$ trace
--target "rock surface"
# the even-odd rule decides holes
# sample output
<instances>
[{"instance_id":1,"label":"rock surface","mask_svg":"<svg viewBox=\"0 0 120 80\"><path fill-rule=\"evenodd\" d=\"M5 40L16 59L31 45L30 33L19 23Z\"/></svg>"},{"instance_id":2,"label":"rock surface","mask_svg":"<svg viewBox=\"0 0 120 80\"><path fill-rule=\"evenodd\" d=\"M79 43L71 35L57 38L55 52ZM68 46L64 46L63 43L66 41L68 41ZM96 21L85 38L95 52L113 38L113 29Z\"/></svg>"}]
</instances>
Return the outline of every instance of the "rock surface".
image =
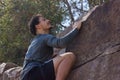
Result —
<instances>
[{"instance_id":1,"label":"rock surface","mask_svg":"<svg viewBox=\"0 0 120 80\"><path fill-rule=\"evenodd\" d=\"M13 63L4 63L0 64L0 80L3 80L3 73L7 70L11 68L18 66L17 65Z\"/></svg>"},{"instance_id":2,"label":"rock surface","mask_svg":"<svg viewBox=\"0 0 120 80\"><path fill-rule=\"evenodd\" d=\"M120 0L112 0L96 8L96 10L92 12L92 13L84 23L83 22L82 28L79 34L73 42L67 47L66 51L70 51L74 52L77 57L77 60L74 69L71 73L68 78L68 80L120 80L120 41Z\"/></svg>"},{"instance_id":3,"label":"rock surface","mask_svg":"<svg viewBox=\"0 0 120 80\"><path fill-rule=\"evenodd\" d=\"M95 11L92 12L92 13L85 22L83 22L82 28L80 31L80 32L73 42L66 48L66 51L70 51L74 52L77 57L77 59L75 65L73 69L69 75L67 80L120 80L120 0L111 0L109 2L97 7ZM22 71L22 67L16 67L16 65L11 63L4 63L0 64L0 80L19 80L21 69ZM71 30L71 28L70 26L67 30L60 35L59 36L66 34L67 32ZM61 50L57 49L55 53L56 53ZM63 48L62 51L60 53L62 52L63 54L64 50Z\"/></svg>"},{"instance_id":4,"label":"rock surface","mask_svg":"<svg viewBox=\"0 0 120 80\"><path fill-rule=\"evenodd\" d=\"M22 67L13 67L15 68L11 68L5 71L3 75L3 80L20 80L20 73L22 69Z\"/></svg>"}]
</instances>

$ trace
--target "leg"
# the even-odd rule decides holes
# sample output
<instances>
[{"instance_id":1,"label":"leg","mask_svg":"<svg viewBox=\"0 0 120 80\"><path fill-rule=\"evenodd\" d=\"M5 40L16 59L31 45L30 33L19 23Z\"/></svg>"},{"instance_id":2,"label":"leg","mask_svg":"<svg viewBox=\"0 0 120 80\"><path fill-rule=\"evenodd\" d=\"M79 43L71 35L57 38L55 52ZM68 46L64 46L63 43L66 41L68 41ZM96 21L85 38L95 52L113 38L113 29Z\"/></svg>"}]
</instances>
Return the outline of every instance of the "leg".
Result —
<instances>
[{"instance_id":1,"label":"leg","mask_svg":"<svg viewBox=\"0 0 120 80\"><path fill-rule=\"evenodd\" d=\"M62 54L54 58L53 60L55 71L56 76L56 80L65 80L69 72L75 61L75 56L72 52L69 52Z\"/></svg>"}]
</instances>

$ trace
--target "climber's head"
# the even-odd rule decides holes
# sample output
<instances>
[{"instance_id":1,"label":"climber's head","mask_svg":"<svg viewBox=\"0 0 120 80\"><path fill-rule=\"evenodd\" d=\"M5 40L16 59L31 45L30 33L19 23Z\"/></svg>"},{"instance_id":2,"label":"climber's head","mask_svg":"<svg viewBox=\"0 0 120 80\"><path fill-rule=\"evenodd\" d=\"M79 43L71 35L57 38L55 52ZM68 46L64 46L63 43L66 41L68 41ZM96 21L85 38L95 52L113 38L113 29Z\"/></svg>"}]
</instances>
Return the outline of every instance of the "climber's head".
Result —
<instances>
[{"instance_id":1,"label":"climber's head","mask_svg":"<svg viewBox=\"0 0 120 80\"><path fill-rule=\"evenodd\" d=\"M49 33L49 31L51 27L50 20L47 19L42 16L41 14L36 14L38 15L33 16L30 21L29 23L30 31L33 35L40 34Z\"/></svg>"}]
</instances>

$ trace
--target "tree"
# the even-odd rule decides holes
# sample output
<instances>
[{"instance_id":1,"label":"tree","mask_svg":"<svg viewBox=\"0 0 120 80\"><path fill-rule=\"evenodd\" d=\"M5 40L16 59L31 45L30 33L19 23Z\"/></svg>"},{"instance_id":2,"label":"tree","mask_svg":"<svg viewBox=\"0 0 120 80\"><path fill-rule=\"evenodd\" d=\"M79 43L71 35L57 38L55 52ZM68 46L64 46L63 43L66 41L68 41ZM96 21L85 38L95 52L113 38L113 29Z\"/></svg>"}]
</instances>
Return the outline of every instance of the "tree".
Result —
<instances>
[{"instance_id":1,"label":"tree","mask_svg":"<svg viewBox=\"0 0 120 80\"><path fill-rule=\"evenodd\" d=\"M29 46L30 41L33 36L31 36L28 30L30 29L27 26L27 24L31 17L32 16L35 14L40 13L44 16L49 19L54 23L51 24L55 26L58 24L62 21L62 11L59 7L59 2L55 0L49 0L51 1L45 0L12 0L5 0L0 2L0 35L0 61L9 61L14 62L18 64L21 64L23 62L24 56L27 50L28 44ZM55 29L59 29L61 28L57 28Z\"/></svg>"},{"instance_id":2,"label":"tree","mask_svg":"<svg viewBox=\"0 0 120 80\"><path fill-rule=\"evenodd\" d=\"M88 0L89 1L85 0L0 0L0 61L9 61L14 62L18 64L20 64L23 62L24 56L27 50L27 48L33 36L31 36L28 30L27 24L31 17L32 16L36 14L40 13L47 18L50 19L54 28L52 31L54 34L58 33L66 28L66 22L68 26L74 23L77 19L85 14L89 9L90 8L97 4L97 2L99 2L101 1L101 3L108 0L96 0L96 2L93 0L92 1Z\"/></svg>"},{"instance_id":3,"label":"tree","mask_svg":"<svg viewBox=\"0 0 120 80\"><path fill-rule=\"evenodd\" d=\"M95 5L99 5L109 1L110 0L88 0L89 5L90 9L94 7Z\"/></svg>"}]
</instances>

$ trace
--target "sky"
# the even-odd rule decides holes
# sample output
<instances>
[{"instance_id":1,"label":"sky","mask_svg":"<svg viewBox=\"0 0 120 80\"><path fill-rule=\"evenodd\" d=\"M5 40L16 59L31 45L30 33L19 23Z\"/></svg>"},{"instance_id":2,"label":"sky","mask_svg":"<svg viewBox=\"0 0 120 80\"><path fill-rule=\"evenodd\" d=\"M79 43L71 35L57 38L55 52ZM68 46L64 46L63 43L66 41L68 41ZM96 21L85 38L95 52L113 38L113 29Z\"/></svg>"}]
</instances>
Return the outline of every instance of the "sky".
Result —
<instances>
[{"instance_id":1,"label":"sky","mask_svg":"<svg viewBox=\"0 0 120 80\"><path fill-rule=\"evenodd\" d=\"M78 19L80 15L82 15L80 12L79 10L79 12L72 8L72 13L74 13L74 19L77 20ZM87 0L83 0L83 9L87 11L89 10L89 5ZM65 26L69 26L71 22L69 21L71 20L67 20L70 18L66 16L66 18L69 18L65 20L61 23ZM73 1L79 4L76 4L79 9L81 6L81 4L77 2L81 1L79 0L68 0L70 5L71 5L71 4Z\"/></svg>"}]
</instances>

